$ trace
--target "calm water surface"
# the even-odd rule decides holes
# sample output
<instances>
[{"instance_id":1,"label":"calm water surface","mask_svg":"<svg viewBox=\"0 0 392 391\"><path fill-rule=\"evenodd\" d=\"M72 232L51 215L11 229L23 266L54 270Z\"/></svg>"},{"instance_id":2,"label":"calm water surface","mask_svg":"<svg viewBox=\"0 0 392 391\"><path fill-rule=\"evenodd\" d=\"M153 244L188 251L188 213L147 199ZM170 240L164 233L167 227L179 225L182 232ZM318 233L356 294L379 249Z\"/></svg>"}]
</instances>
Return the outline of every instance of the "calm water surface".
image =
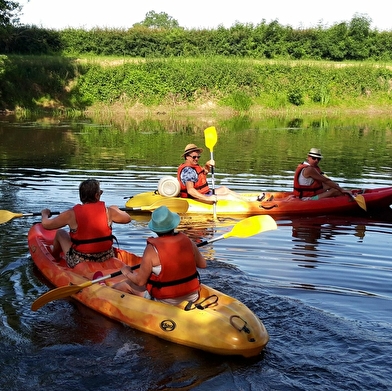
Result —
<instances>
[{"instance_id":1,"label":"calm water surface","mask_svg":"<svg viewBox=\"0 0 392 391\"><path fill-rule=\"evenodd\" d=\"M208 261L208 268L201 272L203 282L241 300L262 319L270 335L270 341L260 358L248 359L216 356L163 341L107 319L70 300L55 300L34 313L30 309L31 303L50 288L33 265L27 246L27 232L37 218L18 218L0 226L0 358L0 389L7 390L244 390L392 390L392 375L390 370L392 323L392 262L390 256L392 229L392 215L387 211L378 216L323 216L278 220L278 229L244 239L230 238L201 248ZM206 124L200 123L162 124L157 122L121 123L99 123L89 120L20 120L4 117L0 123L0 209L23 213L38 212L44 207L61 212L78 202L77 189L80 181L88 177L98 178L104 191L103 200L109 204L123 205L128 197L143 191L155 190L161 175L174 174L185 145L191 142L204 147L203 129L211 125L217 125L218 139L215 151L217 185L225 184L239 191L284 190L291 188L294 169L312 146L321 148L325 157L322 162L323 170L346 188L373 188L391 185L392 137L388 123L346 120L286 121L255 123L243 118L235 123ZM126 226L115 226L114 231L122 247L141 255L150 232L147 228L148 216L135 214L133 222ZM196 240L218 236L229 230L238 219L183 218L179 228ZM209 159L209 151L205 150L202 158Z\"/></svg>"}]
</instances>

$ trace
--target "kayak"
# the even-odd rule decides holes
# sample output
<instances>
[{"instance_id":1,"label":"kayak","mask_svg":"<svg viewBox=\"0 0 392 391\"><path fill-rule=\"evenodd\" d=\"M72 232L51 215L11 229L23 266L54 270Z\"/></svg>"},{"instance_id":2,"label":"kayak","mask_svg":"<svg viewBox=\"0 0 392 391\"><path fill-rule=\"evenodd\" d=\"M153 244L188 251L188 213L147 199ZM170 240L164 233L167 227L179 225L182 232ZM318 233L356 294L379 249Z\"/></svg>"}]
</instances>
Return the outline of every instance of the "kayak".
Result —
<instances>
[{"instance_id":1,"label":"kayak","mask_svg":"<svg viewBox=\"0 0 392 391\"><path fill-rule=\"evenodd\" d=\"M305 201L294 197L292 192L263 192L259 201L256 199L261 194L241 193L245 200L219 200L216 205L216 215L235 215L240 216L265 215L267 214L273 217L282 217L316 215L333 214L350 214L363 213L365 209L366 211L379 213L388 208L392 203L392 187L386 187L384 188L351 190L352 197L345 195L317 200L309 200ZM173 206L173 200L186 200L189 204L186 214L195 215L213 215L213 206L193 199L176 197L166 197L160 194L159 191L151 191L137 194L126 201L126 207L140 207L153 204L153 203L159 201L164 204L164 199L169 200ZM143 210L148 212L147 207Z\"/></svg>"},{"instance_id":2,"label":"kayak","mask_svg":"<svg viewBox=\"0 0 392 391\"><path fill-rule=\"evenodd\" d=\"M113 288L113 285L125 279L121 274L89 285L74 293L71 297L97 312L131 327L169 341L215 354L251 357L259 355L269 341L269 335L261 320L246 306L236 299L203 284L201 286L200 297L196 303L184 302L176 306L163 303L126 293ZM87 262L79 264L73 269L67 267L64 258L57 262L52 256L50 246L53 242L56 230L45 230L39 222L30 228L28 235L28 243L33 262L50 283L57 287L85 284L92 281L96 272L101 272L104 276L114 274L120 270L125 264L132 266L140 264L141 257L121 249L115 249L116 257L101 263Z\"/></svg>"}]
</instances>

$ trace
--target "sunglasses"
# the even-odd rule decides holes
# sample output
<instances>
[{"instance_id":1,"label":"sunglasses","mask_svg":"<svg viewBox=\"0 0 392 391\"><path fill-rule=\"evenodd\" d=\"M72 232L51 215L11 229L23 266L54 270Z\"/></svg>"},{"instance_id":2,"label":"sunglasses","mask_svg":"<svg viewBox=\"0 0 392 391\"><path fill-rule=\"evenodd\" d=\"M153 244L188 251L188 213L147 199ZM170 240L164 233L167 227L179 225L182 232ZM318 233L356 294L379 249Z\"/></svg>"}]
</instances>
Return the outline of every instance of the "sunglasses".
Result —
<instances>
[{"instance_id":1,"label":"sunglasses","mask_svg":"<svg viewBox=\"0 0 392 391\"><path fill-rule=\"evenodd\" d=\"M312 160L316 160L320 161L321 159L322 158L310 156Z\"/></svg>"},{"instance_id":2,"label":"sunglasses","mask_svg":"<svg viewBox=\"0 0 392 391\"><path fill-rule=\"evenodd\" d=\"M198 159L202 156L199 155L197 155L191 156L193 155L187 155L189 156L193 159Z\"/></svg>"}]
</instances>

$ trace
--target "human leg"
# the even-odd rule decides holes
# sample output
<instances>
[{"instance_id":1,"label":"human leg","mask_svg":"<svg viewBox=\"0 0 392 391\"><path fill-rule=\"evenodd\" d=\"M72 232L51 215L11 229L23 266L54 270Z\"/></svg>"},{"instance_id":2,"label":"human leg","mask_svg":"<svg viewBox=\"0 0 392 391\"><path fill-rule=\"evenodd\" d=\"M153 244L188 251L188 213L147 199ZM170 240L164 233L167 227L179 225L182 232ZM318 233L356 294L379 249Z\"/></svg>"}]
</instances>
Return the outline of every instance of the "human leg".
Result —
<instances>
[{"instance_id":1,"label":"human leg","mask_svg":"<svg viewBox=\"0 0 392 391\"><path fill-rule=\"evenodd\" d=\"M339 190L330 188L330 189L322 193L318 194L318 199L328 198L332 197L336 197L342 195L342 194Z\"/></svg>"},{"instance_id":2,"label":"human leg","mask_svg":"<svg viewBox=\"0 0 392 391\"><path fill-rule=\"evenodd\" d=\"M68 232L62 229L59 229L56 233L53 243L53 255L57 260L59 257L61 252L67 253L68 251L71 247L72 243Z\"/></svg>"}]
</instances>

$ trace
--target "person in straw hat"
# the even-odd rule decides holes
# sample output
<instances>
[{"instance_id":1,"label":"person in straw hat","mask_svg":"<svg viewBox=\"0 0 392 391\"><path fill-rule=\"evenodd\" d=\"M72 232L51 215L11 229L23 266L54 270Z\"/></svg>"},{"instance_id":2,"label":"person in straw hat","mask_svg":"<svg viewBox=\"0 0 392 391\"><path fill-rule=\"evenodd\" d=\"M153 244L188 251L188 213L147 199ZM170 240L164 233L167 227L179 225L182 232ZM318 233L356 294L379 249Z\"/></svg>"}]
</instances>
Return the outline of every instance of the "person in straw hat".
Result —
<instances>
[{"instance_id":1,"label":"person in straw hat","mask_svg":"<svg viewBox=\"0 0 392 391\"><path fill-rule=\"evenodd\" d=\"M203 149L194 144L187 144L181 157L184 158L184 162L178 167L177 174L177 178L180 184L180 196L184 198L192 198L207 203L211 204L216 202L220 199L240 200L243 201L248 199L224 186L221 186L215 189L215 193L214 195L208 184L207 179L207 174L211 171L211 167L215 166L215 160L208 160L204 166L200 166L199 163L200 156L203 151Z\"/></svg>"},{"instance_id":2,"label":"person in straw hat","mask_svg":"<svg viewBox=\"0 0 392 391\"><path fill-rule=\"evenodd\" d=\"M323 157L320 149L315 148L311 148L307 156L307 160L297 166L294 176L294 195L304 200L316 200L330 197L334 197L346 194L348 195L352 194L348 191L343 189L336 183L323 174L323 173L318 165Z\"/></svg>"},{"instance_id":3,"label":"person in straw hat","mask_svg":"<svg viewBox=\"0 0 392 391\"><path fill-rule=\"evenodd\" d=\"M176 213L172 212L165 206L161 206L154 211L148 224L148 228L157 234L157 237L149 237L142 258L138 272L133 272L130 266L124 266L120 271L127 277L126 281L118 283L115 288L137 295L174 305L179 304L184 301L193 302L199 298L200 283L197 268L206 268L207 264L205 259L194 242L184 234L175 230L180 221L180 216Z\"/></svg>"}]
</instances>

